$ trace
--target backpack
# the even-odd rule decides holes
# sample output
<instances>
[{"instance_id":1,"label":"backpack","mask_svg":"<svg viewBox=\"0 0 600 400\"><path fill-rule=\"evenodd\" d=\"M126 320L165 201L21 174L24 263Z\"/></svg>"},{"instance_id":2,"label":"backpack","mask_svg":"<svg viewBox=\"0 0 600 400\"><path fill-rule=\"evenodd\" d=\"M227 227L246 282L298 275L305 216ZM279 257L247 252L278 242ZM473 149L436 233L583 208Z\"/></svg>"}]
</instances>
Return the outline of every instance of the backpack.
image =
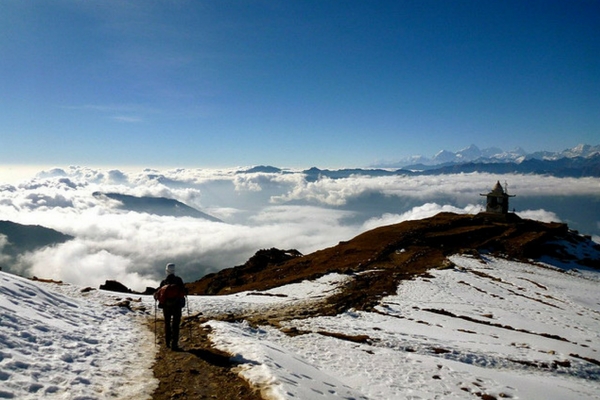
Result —
<instances>
[{"instance_id":1,"label":"backpack","mask_svg":"<svg viewBox=\"0 0 600 400\"><path fill-rule=\"evenodd\" d=\"M178 305L182 308L185 304L185 289L181 285L175 284L167 284L162 286L154 293L154 298L158 301L160 309L164 306L174 306Z\"/></svg>"}]
</instances>

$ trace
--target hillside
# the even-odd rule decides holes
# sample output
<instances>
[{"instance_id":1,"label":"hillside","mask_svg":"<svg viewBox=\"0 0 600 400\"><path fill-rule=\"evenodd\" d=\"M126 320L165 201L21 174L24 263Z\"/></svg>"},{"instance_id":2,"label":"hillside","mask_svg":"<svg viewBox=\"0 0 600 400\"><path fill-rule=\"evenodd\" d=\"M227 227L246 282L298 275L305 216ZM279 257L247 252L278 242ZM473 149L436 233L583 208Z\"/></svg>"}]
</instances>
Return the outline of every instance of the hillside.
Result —
<instances>
[{"instance_id":1,"label":"hillside","mask_svg":"<svg viewBox=\"0 0 600 400\"><path fill-rule=\"evenodd\" d=\"M501 220L488 214L466 215L443 213L427 219L380 227L330 248L304 256L289 250L261 250L245 264L204 278L188 286L196 292L228 294L203 298L203 315L197 319L208 332L213 348L234 355L240 375L260 390L264 399L313 398L315 392L327 399L473 398L495 399L504 398L541 399L594 398L600 387L600 356L597 341L600 270L600 246L561 224L523 220L512 214ZM217 304L233 300L225 315Z\"/></svg>"},{"instance_id":2,"label":"hillside","mask_svg":"<svg viewBox=\"0 0 600 400\"><path fill-rule=\"evenodd\" d=\"M428 270L448 266L446 257L452 254L479 251L504 255L511 258L528 260L538 258L543 254L558 254L561 248L552 241L587 242L588 246L594 247L593 242L571 232L565 224L540 222L520 219L517 215L509 214L506 219L483 213L476 215L461 215L449 213L441 213L431 218L382 227L364 233L346 242L341 242L336 246L303 256L289 251L271 250L261 250L244 265L211 274L187 286L192 294L229 294L243 291L264 290L308 279L314 279L328 273L353 274L355 279L347 290L348 295L341 294L330 300L332 308L329 312L338 312L349 308L370 309L385 293L393 293L400 281L424 273ZM578 261L593 268L600 268L600 260L591 254L583 257Z\"/></svg>"},{"instance_id":3,"label":"hillside","mask_svg":"<svg viewBox=\"0 0 600 400\"><path fill-rule=\"evenodd\" d=\"M162 344L162 324L152 296L117 294L53 282L30 281L0 272L0 378L3 382L0 397L25 399L78 397L128 399L315 399L488 399L594 399L600 390L600 295L598 291L600 246L568 229L567 225L523 220L511 215L503 221L485 214L463 215L443 213L431 218L376 228L339 245L303 256L293 250L261 250L244 265L215 274L188 285L191 290L229 294L218 295L189 295L181 331L180 352L170 352Z\"/></svg>"},{"instance_id":4,"label":"hillside","mask_svg":"<svg viewBox=\"0 0 600 400\"><path fill-rule=\"evenodd\" d=\"M73 237L62 233L52 229L37 225L25 225L16 223L9 221L0 221L0 269L11 272L11 268L18 256L25 253L66 242L73 239Z\"/></svg>"},{"instance_id":5,"label":"hillside","mask_svg":"<svg viewBox=\"0 0 600 400\"><path fill-rule=\"evenodd\" d=\"M119 207L124 210L158 215L163 216L184 217L188 217L204 219L215 222L222 222L221 220L178 201L173 199L158 197L148 197L150 196L139 197L117 193L106 193L96 192L92 195L97 198L106 198L118 201Z\"/></svg>"}]
</instances>

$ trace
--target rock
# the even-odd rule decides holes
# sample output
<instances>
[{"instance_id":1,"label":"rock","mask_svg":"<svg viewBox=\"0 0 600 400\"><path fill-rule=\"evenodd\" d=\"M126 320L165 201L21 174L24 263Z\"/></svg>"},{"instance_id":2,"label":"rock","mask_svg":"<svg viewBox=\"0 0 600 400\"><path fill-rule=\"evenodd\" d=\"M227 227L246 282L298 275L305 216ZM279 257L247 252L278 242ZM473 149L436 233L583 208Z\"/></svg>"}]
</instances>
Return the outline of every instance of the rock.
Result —
<instances>
[{"instance_id":1,"label":"rock","mask_svg":"<svg viewBox=\"0 0 600 400\"><path fill-rule=\"evenodd\" d=\"M131 289L127 288L126 286L119 282L115 280L106 280L104 285L100 285L100 289L110 291L122 293L132 293Z\"/></svg>"}]
</instances>

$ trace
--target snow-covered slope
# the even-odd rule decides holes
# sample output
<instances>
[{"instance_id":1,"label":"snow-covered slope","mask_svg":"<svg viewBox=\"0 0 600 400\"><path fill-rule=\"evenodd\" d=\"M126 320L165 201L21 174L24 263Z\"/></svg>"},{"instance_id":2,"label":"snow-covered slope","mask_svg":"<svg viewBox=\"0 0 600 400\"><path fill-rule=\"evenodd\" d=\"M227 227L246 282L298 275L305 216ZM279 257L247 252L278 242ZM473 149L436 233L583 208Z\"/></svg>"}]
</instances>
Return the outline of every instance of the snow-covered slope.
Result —
<instances>
[{"instance_id":1,"label":"snow-covered slope","mask_svg":"<svg viewBox=\"0 0 600 400\"><path fill-rule=\"evenodd\" d=\"M85 294L73 286L34 282L12 275L0 272L0 399L33 399L46 398L69 399L137 399L148 397L158 383L153 377L150 367L154 360L155 351L152 334L142 324L141 314L120 306L114 306L117 300L113 294L95 291Z\"/></svg>"},{"instance_id":2,"label":"snow-covered slope","mask_svg":"<svg viewBox=\"0 0 600 400\"><path fill-rule=\"evenodd\" d=\"M325 299L353 277L333 273L315 281L292 284L263 292L247 292L226 296L189 296L191 314L202 313L213 320L206 323L212 327L212 340L219 349L229 352L240 364L238 372L271 399L472 399L482 398L543 399L595 399L600 391L600 273L592 270L562 269L552 265L549 258L543 263L525 263L488 256L453 255L445 268L400 284L397 293L384 297L372 312L351 310L339 315L285 320L278 325L255 326L245 322L232 323L215 320L222 315L276 315L278 310L303 309ZM84 295L77 287L33 282L0 272L0 398L148 398L156 384L151 375L154 339L139 317L145 313L107 305L116 303L116 296L98 290ZM150 296L141 296L146 317L152 317L154 303Z\"/></svg>"},{"instance_id":3,"label":"snow-covered slope","mask_svg":"<svg viewBox=\"0 0 600 400\"><path fill-rule=\"evenodd\" d=\"M600 393L600 302L598 274L584 276L574 271L567 273L550 266L538 266L489 257L480 259L457 255L450 258L454 268L434 271L432 275L401 283L398 293L384 298L375 312L347 312L341 315L289 321L285 325L286 330L304 334L289 336L272 327L252 328L246 324L210 323L215 331L214 340L222 350L230 351L247 362L242 374L252 381L270 385L272 398L293 399L321 398L418 399L460 399L493 396L487 398L550 399L593 399Z\"/></svg>"}]
</instances>

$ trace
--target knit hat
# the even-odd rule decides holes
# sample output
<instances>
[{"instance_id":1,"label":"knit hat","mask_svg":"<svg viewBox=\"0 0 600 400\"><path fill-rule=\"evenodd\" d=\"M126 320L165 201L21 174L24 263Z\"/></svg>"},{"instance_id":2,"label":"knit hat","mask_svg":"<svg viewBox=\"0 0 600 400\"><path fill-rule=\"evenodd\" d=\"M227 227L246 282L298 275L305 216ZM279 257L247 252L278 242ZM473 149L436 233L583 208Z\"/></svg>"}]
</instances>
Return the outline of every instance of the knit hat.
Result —
<instances>
[{"instance_id":1,"label":"knit hat","mask_svg":"<svg viewBox=\"0 0 600 400\"><path fill-rule=\"evenodd\" d=\"M168 263L165 270L167 275L170 275L175 273L175 264L171 263Z\"/></svg>"}]
</instances>

